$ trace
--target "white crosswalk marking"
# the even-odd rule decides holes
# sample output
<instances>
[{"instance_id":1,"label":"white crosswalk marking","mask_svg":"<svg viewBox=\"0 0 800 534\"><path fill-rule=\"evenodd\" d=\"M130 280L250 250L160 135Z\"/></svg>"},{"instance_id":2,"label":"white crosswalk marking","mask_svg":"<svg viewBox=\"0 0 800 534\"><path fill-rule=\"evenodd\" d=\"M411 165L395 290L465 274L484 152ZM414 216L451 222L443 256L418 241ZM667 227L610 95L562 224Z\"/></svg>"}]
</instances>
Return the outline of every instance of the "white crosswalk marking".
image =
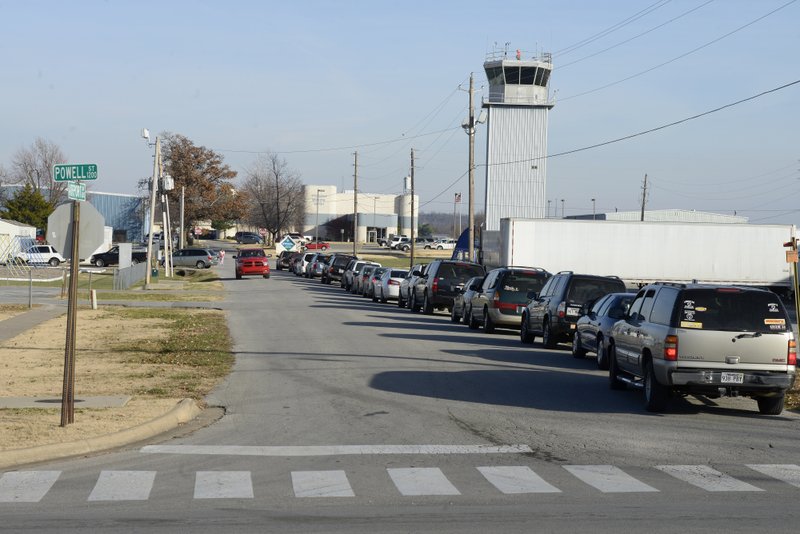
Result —
<instances>
[{"instance_id":1,"label":"white crosswalk marking","mask_svg":"<svg viewBox=\"0 0 800 534\"><path fill-rule=\"evenodd\" d=\"M484 477L501 492L505 494L546 493L559 493L561 490L551 485L534 472L528 466L490 466L488 467L477 467Z\"/></svg>"},{"instance_id":2,"label":"white crosswalk marking","mask_svg":"<svg viewBox=\"0 0 800 534\"><path fill-rule=\"evenodd\" d=\"M234 498L254 498L251 476L249 471L198 471L196 475L194 498L199 499Z\"/></svg>"},{"instance_id":3,"label":"white crosswalk marking","mask_svg":"<svg viewBox=\"0 0 800 534\"><path fill-rule=\"evenodd\" d=\"M800 466L793 464L748 464L747 467L762 473L776 479L780 480L796 487L800 487Z\"/></svg>"},{"instance_id":4,"label":"white crosswalk marking","mask_svg":"<svg viewBox=\"0 0 800 534\"><path fill-rule=\"evenodd\" d=\"M712 492L747 491L763 491L763 490L744 482L724 474L708 466L702 465L668 465L666 466L654 466L658 469L679 479L702 489Z\"/></svg>"},{"instance_id":5,"label":"white crosswalk marking","mask_svg":"<svg viewBox=\"0 0 800 534\"><path fill-rule=\"evenodd\" d=\"M576 477L587 484L594 487L604 493L654 492L660 491L632 477L620 469L610 465L574 465L572 466L562 466L568 471Z\"/></svg>"},{"instance_id":6,"label":"white crosswalk marking","mask_svg":"<svg viewBox=\"0 0 800 534\"><path fill-rule=\"evenodd\" d=\"M87 500L91 501L148 500L156 475L156 471L107 471L103 470L100 474L96 484Z\"/></svg>"},{"instance_id":7,"label":"white crosswalk marking","mask_svg":"<svg viewBox=\"0 0 800 534\"><path fill-rule=\"evenodd\" d=\"M460 495L460 492L455 488L438 468L391 468L387 470L395 485L402 495L407 496L442 495Z\"/></svg>"},{"instance_id":8,"label":"white crosswalk marking","mask_svg":"<svg viewBox=\"0 0 800 534\"><path fill-rule=\"evenodd\" d=\"M59 477L62 471L20 471L5 473L0 479L0 502L39 502L47 493Z\"/></svg>"},{"instance_id":9,"label":"white crosswalk marking","mask_svg":"<svg viewBox=\"0 0 800 534\"><path fill-rule=\"evenodd\" d=\"M296 497L353 497L354 493L344 471L340 470L332 471L294 471L291 473L294 492Z\"/></svg>"}]
</instances>

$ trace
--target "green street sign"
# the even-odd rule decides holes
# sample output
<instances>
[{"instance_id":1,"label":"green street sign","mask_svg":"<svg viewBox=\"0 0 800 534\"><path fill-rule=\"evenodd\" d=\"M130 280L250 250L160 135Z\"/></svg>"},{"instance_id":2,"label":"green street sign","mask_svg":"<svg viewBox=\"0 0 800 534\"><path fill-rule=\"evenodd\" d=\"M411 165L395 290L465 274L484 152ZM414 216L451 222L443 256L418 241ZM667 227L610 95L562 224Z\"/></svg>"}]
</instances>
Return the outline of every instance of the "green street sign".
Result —
<instances>
[{"instance_id":1,"label":"green street sign","mask_svg":"<svg viewBox=\"0 0 800 534\"><path fill-rule=\"evenodd\" d=\"M68 198L72 200L85 201L86 199L86 188L85 184L78 182L68 182Z\"/></svg>"},{"instance_id":2,"label":"green street sign","mask_svg":"<svg viewBox=\"0 0 800 534\"><path fill-rule=\"evenodd\" d=\"M97 180L97 164L58 164L53 166L53 178L55 182L89 180Z\"/></svg>"}]
</instances>

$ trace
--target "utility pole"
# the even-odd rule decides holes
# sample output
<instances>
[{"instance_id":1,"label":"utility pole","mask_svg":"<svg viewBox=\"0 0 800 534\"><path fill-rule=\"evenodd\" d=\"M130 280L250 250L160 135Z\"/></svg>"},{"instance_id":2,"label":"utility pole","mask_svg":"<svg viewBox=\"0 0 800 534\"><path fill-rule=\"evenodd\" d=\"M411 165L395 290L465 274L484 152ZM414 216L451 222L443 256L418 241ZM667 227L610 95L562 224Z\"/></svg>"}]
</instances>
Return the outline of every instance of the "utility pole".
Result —
<instances>
[{"instance_id":1,"label":"utility pole","mask_svg":"<svg viewBox=\"0 0 800 534\"><path fill-rule=\"evenodd\" d=\"M147 251L147 268L145 282L146 286L151 283L151 273L153 266L153 238L155 219L155 215L156 195L158 187L158 181L161 170L161 151L160 138L156 136L155 149L155 153L153 173L151 180L151 195L149 221L149 233Z\"/></svg>"},{"instance_id":2,"label":"utility pole","mask_svg":"<svg viewBox=\"0 0 800 534\"><path fill-rule=\"evenodd\" d=\"M593 219L594 220L596 220L596 216L595 203L596 199L594 198L591 199L592 203Z\"/></svg>"},{"instance_id":3,"label":"utility pole","mask_svg":"<svg viewBox=\"0 0 800 534\"><path fill-rule=\"evenodd\" d=\"M469 233L468 237L469 241L468 246L469 261L475 261L474 244L475 229L474 206L475 202L474 197L474 155L475 133L474 98L474 88L473 73L470 74L469 97L469 128L468 132L469 136L469 166L468 170L469 194L468 217Z\"/></svg>"},{"instance_id":4,"label":"utility pole","mask_svg":"<svg viewBox=\"0 0 800 534\"><path fill-rule=\"evenodd\" d=\"M564 207L565 199L561 199L561 217L563 220L564 216Z\"/></svg>"},{"instance_id":5,"label":"utility pole","mask_svg":"<svg viewBox=\"0 0 800 534\"><path fill-rule=\"evenodd\" d=\"M410 261L409 268L413 267L415 259L415 243L414 220L414 201L415 189L414 180L415 174L414 151L412 147L410 154L411 159L410 176L411 196L410 215L411 213L410 230Z\"/></svg>"},{"instance_id":6,"label":"utility pole","mask_svg":"<svg viewBox=\"0 0 800 534\"><path fill-rule=\"evenodd\" d=\"M185 186L181 186L180 207L180 237L179 248L186 248L186 235L184 221L185 197Z\"/></svg>"},{"instance_id":7,"label":"utility pole","mask_svg":"<svg viewBox=\"0 0 800 534\"><path fill-rule=\"evenodd\" d=\"M357 194L358 190L358 154L356 150L354 153L354 205L353 228L353 255L357 257L357 242L358 220Z\"/></svg>"},{"instance_id":8,"label":"utility pole","mask_svg":"<svg viewBox=\"0 0 800 534\"><path fill-rule=\"evenodd\" d=\"M647 196L647 174L645 174L644 178L642 194L640 221L644 221L645 209L646 202Z\"/></svg>"},{"instance_id":9,"label":"utility pole","mask_svg":"<svg viewBox=\"0 0 800 534\"><path fill-rule=\"evenodd\" d=\"M320 196L320 192L326 191L322 189L316 189L316 212L315 235L315 242L319 242L318 230L319 228L319 214Z\"/></svg>"}]
</instances>

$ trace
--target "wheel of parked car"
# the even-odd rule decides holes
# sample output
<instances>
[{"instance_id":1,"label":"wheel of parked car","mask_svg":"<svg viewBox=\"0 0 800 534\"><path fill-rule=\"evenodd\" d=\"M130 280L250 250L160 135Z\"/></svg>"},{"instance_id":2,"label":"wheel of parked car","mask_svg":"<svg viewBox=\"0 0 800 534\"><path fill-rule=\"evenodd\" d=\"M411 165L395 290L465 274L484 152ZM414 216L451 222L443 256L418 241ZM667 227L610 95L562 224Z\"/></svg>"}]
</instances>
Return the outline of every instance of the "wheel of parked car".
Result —
<instances>
[{"instance_id":1,"label":"wheel of parked car","mask_svg":"<svg viewBox=\"0 0 800 534\"><path fill-rule=\"evenodd\" d=\"M469 317L471 314L471 308L467 308L466 303L463 308L461 317L461 321L464 325L468 325Z\"/></svg>"},{"instance_id":2,"label":"wheel of parked car","mask_svg":"<svg viewBox=\"0 0 800 534\"><path fill-rule=\"evenodd\" d=\"M483 324L484 332L488 334L494 333L495 329L495 325L491 318L489 314L488 309L484 309L483 314Z\"/></svg>"},{"instance_id":3,"label":"wheel of parked car","mask_svg":"<svg viewBox=\"0 0 800 534\"><path fill-rule=\"evenodd\" d=\"M388 302L388 298L384 295L383 288L382 286L381 288L381 293L380 302L382 303L386 303Z\"/></svg>"},{"instance_id":4,"label":"wheel of parked car","mask_svg":"<svg viewBox=\"0 0 800 534\"><path fill-rule=\"evenodd\" d=\"M441 245L440 245L436 247L438 251L439 250L443 250L444 247Z\"/></svg>"},{"instance_id":5,"label":"wheel of parked car","mask_svg":"<svg viewBox=\"0 0 800 534\"><path fill-rule=\"evenodd\" d=\"M100 268L105 266L104 260L103 260L99 258L94 261L95 266Z\"/></svg>"},{"instance_id":6,"label":"wheel of parked car","mask_svg":"<svg viewBox=\"0 0 800 534\"><path fill-rule=\"evenodd\" d=\"M406 307L406 303L402 298L402 293L401 291L398 295L398 297L397 304L399 308L404 308Z\"/></svg>"},{"instance_id":7,"label":"wheel of parked car","mask_svg":"<svg viewBox=\"0 0 800 534\"><path fill-rule=\"evenodd\" d=\"M659 383L655 375L654 368L651 360L647 359L645 362L644 377L645 407L648 412L660 412L664 410L668 401L670 394L670 389Z\"/></svg>"},{"instance_id":8,"label":"wheel of parked car","mask_svg":"<svg viewBox=\"0 0 800 534\"><path fill-rule=\"evenodd\" d=\"M468 317L467 324L468 328L474 330L476 330L481 326L475 318L473 313L471 309Z\"/></svg>"},{"instance_id":9,"label":"wheel of parked car","mask_svg":"<svg viewBox=\"0 0 800 534\"><path fill-rule=\"evenodd\" d=\"M531 333L528 324L528 319L524 314L521 319L520 336L520 341L525 344L532 344L534 340L535 336Z\"/></svg>"},{"instance_id":10,"label":"wheel of parked car","mask_svg":"<svg viewBox=\"0 0 800 534\"><path fill-rule=\"evenodd\" d=\"M265 273L263 276L263 278L268 279L270 278L270 274L269 273Z\"/></svg>"},{"instance_id":11,"label":"wheel of parked car","mask_svg":"<svg viewBox=\"0 0 800 534\"><path fill-rule=\"evenodd\" d=\"M49 263L49 265L53 267L57 267L60 263L58 259L56 258L51 258L48 263Z\"/></svg>"},{"instance_id":12,"label":"wheel of parked car","mask_svg":"<svg viewBox=\"0 0 800 534\"><path fill-rule=\"evenodd\" d=\"M418 312L419 308L416 302L415 292L412 292L409 299L409 309L413 312Z\"/></svg>"},{"instance_id":13,"label":"wheel of parked car","mask_svg":"<svg viewBox=\"0 0 800 534\"><path fill-rule=\"evenodd\" d=\"M609 387L613 390L621 390L626 388L625 383L619 380L619 371L616 358L615 348L612 344L608 348L609 376Z\"/></svg>"},{"instance_id":14,"label":"wheel of parked car","mask_svg":"<svg viewBox=\"0 0 800 534\"><path fill-rule=\"evenodd\" d=\"M585 358L587 351L582 347L579 334L576 330L573 335L572 346L572 354L574 358L581 359Z\"/></svg>"},{"instance_id":15,"label":"wheel of parked car","mask_svg":"<svg viewBox=\"0 0 800 534\"><path fill-rule=\"evenodd\" d=\"M760 413L766 415L781 415L784 406L785 394L781 394L773 397L757 397L756 399Z\"/></svg>"},{"instance_id":16,"label":"wheel of parked car","mask_svg":"<svg viewBox=\"0 0 800 534\"><path fill-rule=\"evenodd\" d=\"M605 348L605 344L602 336L599 336L597 340L597 348L596 352L597 356L597 365L598 369L603 370L608 370L608 359L607 352Z\"/></svg>"},{"instance_id":17,"label":"wheel of parked car","mask_svg":"<svg viewBox=\"0 0 800 534\"><path fill-rule=\"evenodd\" d=\"M202 261L197 261L196 266L196 268L201 269L205 268L205 263Z\"/></svg>"},{"instance_id":18,"label":"wheel of parked car","mask_svg":"<svg viewBox=\"0 0 800 534\"><path fill-rule=\"evenodd\" d=\"M235 277L237 280L242 279L242 274L238 272L236 272L235 275Z\"/></svg>"},{"instance_id":19,"label":"wheel of parked car","mask_svg":"<svg viewBox=\"0 0 800 534\"><path fill-rule=\"evenodd\" d=\"M545 348L551 349L557 347L557 343L550 328L550 324L548 319L545 319L543 323L542 330L542 342Z\"/></svg>"},{"instance_id":20,"label":"wheel of parked car","mask_svg":"<svg viewBox=\"0 0 800 534\"><path fill-rule=\"evenodd\" d=\"M430 301L428 293L426 291L423 297L422 310L424 314L429 315L433 314L434 310L432 303Z\"/></svg>"},{"instance_id":21,"label":"wheel of parked car","mask_svg":"<svg viewBox=\"0 0 800 534\"><path fill-rule=\"evenodd\" d=\"M461 321L461 317L456 313L455 306L452 307L451 312L450 319L452 323L458 323Z\"/></svg>"}]
</instances>

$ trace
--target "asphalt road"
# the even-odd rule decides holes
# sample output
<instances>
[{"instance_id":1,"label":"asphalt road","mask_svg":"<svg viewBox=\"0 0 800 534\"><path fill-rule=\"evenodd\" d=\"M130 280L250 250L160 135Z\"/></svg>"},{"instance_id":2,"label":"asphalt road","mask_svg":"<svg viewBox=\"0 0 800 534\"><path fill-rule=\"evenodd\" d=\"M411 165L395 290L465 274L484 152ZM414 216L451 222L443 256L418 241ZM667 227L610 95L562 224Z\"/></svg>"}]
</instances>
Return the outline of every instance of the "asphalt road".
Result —
<instances>
[{"instance_id":1,"label":"asphalt road","mask_svg":"<svg viewBox=\"0 0 800 534\"><path fill-rule=\"evenodd\" d=\"M760 417L752 399L676 400L667 414L646 414L640 391L609 391L605 374L597 370L593 359L575 360L567 350L543 350L540 345L522 346L513 331L490 336L450 323L444 312L427 317L344 293L341 289L276 271L268 281L257 277L233 280L232 261L218 268L226 275L227 308L238 361L233 372L208 400L226 410L222 420L190 435L102 455L29 467L0 478L0 530L35 532L468 532L796 531L800 490L800 416Z\"/></svg>"}]
</instances>

